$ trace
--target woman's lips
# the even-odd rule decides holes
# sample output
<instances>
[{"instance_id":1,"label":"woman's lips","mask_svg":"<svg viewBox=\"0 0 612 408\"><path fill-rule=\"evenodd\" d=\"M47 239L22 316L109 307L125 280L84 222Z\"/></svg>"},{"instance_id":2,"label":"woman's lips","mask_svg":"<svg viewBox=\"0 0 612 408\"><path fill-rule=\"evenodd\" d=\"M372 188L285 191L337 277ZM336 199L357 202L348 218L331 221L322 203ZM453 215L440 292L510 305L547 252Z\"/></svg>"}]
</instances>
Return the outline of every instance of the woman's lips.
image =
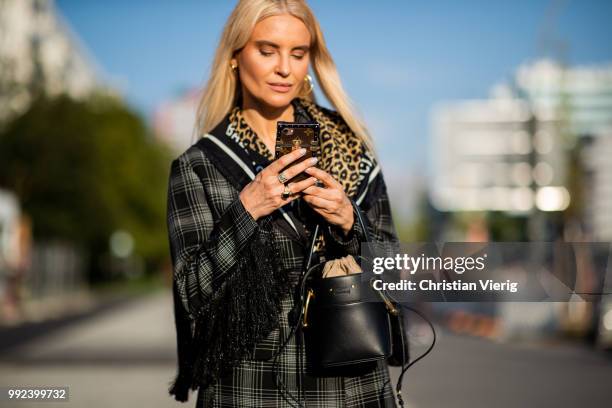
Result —
<instances>
[{"instance_id":1,"label":"woman's lips","mask_svg":"<svg viewBox=\"0 0 612 408\"><path fill-rule=\"evenodd\" d=\"M267 84L271 87L270 88L277 92L284 93L286 93L290 91L291 87L291 85L284 85L276 83L269 83Z\"/></svg>"}]
</instances>

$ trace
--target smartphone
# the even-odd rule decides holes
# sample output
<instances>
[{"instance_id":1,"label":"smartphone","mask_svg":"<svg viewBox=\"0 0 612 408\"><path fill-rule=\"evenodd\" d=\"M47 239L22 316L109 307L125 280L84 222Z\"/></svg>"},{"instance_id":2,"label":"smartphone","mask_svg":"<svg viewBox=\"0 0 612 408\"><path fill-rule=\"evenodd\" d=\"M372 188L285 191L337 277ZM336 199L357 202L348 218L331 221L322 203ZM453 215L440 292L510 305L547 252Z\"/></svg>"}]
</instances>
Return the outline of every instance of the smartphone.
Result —
<instances>
[{"instance_id":1,"label":"smartphone","mask_svg":"<svg viewBox=\"0 0 612 408\"><path fill-rule=\"evenodd\" d=\"M306 148L307 150L305 155L289 164L285 169L312 157L317 157L320 161L320 124L316 122L299 123L293 122L277 121L277 128L275 154L275 160L288 153L294 150L302 148ZM311 176L306 173L302 172L288 181L295 182L302 181Z\"/></svg>"}]
</instances>

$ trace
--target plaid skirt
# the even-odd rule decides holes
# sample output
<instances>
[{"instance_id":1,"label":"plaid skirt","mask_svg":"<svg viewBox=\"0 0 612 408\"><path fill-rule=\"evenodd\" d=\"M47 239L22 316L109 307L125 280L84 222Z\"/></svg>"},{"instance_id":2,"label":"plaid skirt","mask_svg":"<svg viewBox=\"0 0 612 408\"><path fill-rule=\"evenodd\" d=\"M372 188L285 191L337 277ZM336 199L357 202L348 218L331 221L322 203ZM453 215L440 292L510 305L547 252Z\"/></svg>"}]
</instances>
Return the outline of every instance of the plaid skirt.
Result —
<instances>
[{"instance_id":1,"label":"plaid skirt","mask_svg":"<svg viewBox=\"0 0 612 408\"><path fill-rule=\"evenodd\" d=\"M337 377L316 377L309 375L301 369L306 358L303 345L298 345L294 334L278 359L276 371L284 388L283 392L276 386L273 359L263 360L246 360L213 385L204 390L199 390L196 408L247 407L265 408L270 407L345 408L396 408L393 390L386 361L377 362L374 370L362 375ZM289 333L289 325L287 315L292 305L292 300L288 297L282 304L283 311L280 321L280 327L274 330L266 341L269 348L274 351Z\"/></svg>"}]
</instances>

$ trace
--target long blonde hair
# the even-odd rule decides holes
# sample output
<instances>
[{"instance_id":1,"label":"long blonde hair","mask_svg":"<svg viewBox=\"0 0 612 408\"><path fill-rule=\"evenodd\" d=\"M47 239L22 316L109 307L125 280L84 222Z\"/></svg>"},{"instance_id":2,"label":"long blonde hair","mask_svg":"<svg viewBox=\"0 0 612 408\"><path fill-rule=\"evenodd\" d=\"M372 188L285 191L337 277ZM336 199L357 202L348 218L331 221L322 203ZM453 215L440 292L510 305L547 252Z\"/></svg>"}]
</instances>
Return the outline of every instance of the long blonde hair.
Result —
<instances>
[{"instance_id":1,"label":"long blonde hair","mask_svg":"<svg viewBox=\"0 0 612 408\"><path fill-rule=\"evenodd\" d=\"M230 111L236 105L240 90L238 76L231 70L230 61L236 51L245 46L257 22L272 15L289 14L303 21L311 35L311 66L322 91L328 100L342 117L353 132L375 153L374 144L364 123L355 112L353 105L343 88L334 62L327 47L319 24L311 10L304 0L240 0L232 12L225 25L211 68L210 75L199 101L196 115L195 136L199 137L211 131ZM299 96L314 102L313 93L302 87Z\"/></svg>"}]
</instances>

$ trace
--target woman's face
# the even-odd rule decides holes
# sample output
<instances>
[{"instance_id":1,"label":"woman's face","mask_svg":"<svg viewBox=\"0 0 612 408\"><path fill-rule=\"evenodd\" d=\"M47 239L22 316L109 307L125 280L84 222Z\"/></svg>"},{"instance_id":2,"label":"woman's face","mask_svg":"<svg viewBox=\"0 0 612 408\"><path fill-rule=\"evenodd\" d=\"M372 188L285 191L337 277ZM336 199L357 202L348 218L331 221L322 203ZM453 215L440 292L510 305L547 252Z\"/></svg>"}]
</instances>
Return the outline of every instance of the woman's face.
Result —
<instances>
[{"instance_id":1,"label":"woman's face","mask_svg":"<svg viewBox=\"0 0 612 408\"><path fill-rule=\"evenodd\" d=\"M249 40L243 49L232 59L232 63L237 64L244 98L251 98L260 103L276 108L286 107L299 93L309 66L309 54L310 34L304 23L299 19L290 15L279 15L265 18L256 24Z\"/></svg>"}]
</instances>

